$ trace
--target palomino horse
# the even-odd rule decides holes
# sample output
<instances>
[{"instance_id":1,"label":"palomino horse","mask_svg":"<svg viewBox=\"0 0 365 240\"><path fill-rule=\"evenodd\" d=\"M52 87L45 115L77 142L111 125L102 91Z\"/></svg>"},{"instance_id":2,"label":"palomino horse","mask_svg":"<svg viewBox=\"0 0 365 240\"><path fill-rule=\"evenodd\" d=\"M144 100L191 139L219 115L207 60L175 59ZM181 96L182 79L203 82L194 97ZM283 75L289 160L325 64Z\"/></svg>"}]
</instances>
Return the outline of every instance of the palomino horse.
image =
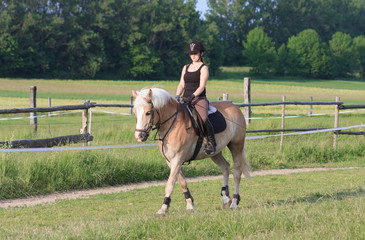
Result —
<instances>
[{"instance_id":1,"label":"palomino horse","mask_svg":"<svg viewBox=\"0 0 365 240\"><path fill-rule=\"evenodd\" d=\"M134 106L134 112L137 120L135 133L135 137L138 142L143 142L147 140L150 130L155 126L159 136L159 149L170 169L170 174L165 189L165 196L163 204L155 215L165 215L169 207L174 186L177 179L184 193L187 205L186 209L193 211L194 208L193 199L189 191L182 169L182 164L190 159L193 155L196 145L198 137L192 128L186 129L184 121L187 121L187 110L170 95L167 91L157 88L143 89L138 92L133 91L133 95L135 99ZM227 125L224 131L215 135L217 144L216 152L213 156L205 154L202 147L195 159L203 159L209 157L218 165L223 173L223 186L221 192L224 206L227 208L235 209L240 201L239 188L242 172L246 177L250 178L249 167L244 147L246 128L245 119L240 109L230 102L226 101L220 102L212 102L211 105L218 109L222 114L226 120ZM230 165L222 155L222 151L227 145L233 155L234 171L234 190L233 199L230 198L228 188ZM192 125L190 119L188 124ZM185 110L185 117L182 115Z\"/></svg>"}]
</instances>

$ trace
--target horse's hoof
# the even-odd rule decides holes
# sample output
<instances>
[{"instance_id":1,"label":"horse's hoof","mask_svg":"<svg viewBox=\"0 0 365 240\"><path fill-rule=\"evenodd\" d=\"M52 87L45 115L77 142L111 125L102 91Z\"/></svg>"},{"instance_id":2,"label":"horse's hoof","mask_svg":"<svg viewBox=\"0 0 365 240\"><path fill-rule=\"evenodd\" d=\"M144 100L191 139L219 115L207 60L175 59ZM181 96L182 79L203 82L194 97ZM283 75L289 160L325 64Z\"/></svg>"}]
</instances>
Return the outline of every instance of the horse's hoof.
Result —
<instances>
[{"instance_id":1,"label":"horse's hoof","mask_svg":"<svg viewBox=\"0 0 365 240\"><path fill-rule=\"evenodd\" d=\"M160 209L155 215L155 217L165 217L166 216L166 212Z\"/></svg>"},{"instance_id":2,"label":"horse's hoof","mask_svg":"<svg viewBox=\"0 0 365 240\"><path fill-rule=\"evenodd\" d=\"M230 202L232 202L229 208L233 210L238 208L237 200L236 199L232 199L234 200Z\"/></svg>"},{"instance_id":3,"label":"horse's hoof","mask_svg":"<svg viewBox=\"0 0 365 240\"><path fill-rule=\"evenodd\" d=\"M223 208L225 209L229 209L232 203L232 202L231 198L228 202L223 204Z\"/></svg>"},{"instance_id":4,"label":"horse's hoof","mask_svg":"<svg viewBox=\"0 0 365 240\"><path fill-rule=\"evenodd\" d=\"M194 212L194 207L190 206L187 206L186 209L188 212Z\"/></svg>"}]
</instances>

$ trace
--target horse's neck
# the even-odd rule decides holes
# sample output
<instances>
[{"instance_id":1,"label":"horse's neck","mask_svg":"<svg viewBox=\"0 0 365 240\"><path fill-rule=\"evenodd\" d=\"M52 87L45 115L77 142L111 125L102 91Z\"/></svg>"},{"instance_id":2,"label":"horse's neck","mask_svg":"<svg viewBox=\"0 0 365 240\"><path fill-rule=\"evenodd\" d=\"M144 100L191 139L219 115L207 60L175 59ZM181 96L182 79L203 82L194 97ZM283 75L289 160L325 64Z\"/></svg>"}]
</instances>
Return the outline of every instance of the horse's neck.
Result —
<instances>
[{"instance_id":1,"label":"horse's neck","mask_svg":"<svg viewBox=\"0 0 365 240\"><path fill-rule=\"evenodd\" d=\"M177 113L175 112L179 111L180 106L174 101L169 101L167 104L160 109L159 108L160 119L159 123L161 124L159 134L165 134L170 128L172 124L176 124L176 120L175 119L179 117L179 114ZM176 113L178 115L176 116L172 116Z\"/></svg>"}]
</instances>

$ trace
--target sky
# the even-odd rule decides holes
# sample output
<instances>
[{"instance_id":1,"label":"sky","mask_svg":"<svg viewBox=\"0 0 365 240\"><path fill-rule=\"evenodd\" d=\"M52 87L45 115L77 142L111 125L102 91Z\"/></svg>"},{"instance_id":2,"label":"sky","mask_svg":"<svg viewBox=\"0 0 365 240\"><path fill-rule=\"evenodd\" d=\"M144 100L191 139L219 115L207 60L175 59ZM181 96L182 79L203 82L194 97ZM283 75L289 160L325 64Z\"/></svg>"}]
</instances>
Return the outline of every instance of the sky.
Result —
<instances>
[{"instance_id":1,"label":"sky","mask_svg":"<svg viewBox=\"0 0 365 240\"><path fill-rule=\"evenodd\" d=\"M197 0L196 9L197 11L201 12L201 16L204 17L204 15L208 9L207 2L207 0Z\"/></svg>"}]
</instances>

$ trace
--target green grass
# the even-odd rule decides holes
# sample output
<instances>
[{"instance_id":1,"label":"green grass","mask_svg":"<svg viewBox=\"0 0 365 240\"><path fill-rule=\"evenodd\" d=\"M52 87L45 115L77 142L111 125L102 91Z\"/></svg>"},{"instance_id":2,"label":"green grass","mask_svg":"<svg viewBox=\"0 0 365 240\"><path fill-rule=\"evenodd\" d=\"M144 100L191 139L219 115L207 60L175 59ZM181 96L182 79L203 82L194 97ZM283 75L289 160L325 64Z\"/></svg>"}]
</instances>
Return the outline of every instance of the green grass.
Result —
<instances>
[{"instance_id":1,"label":"green grass","mask_svg":"<svg viewBox=\"0 0 365 240\"><path fill-rule=\"evenodd\" d=\"M183 196L177 185L172 197L172 202L168 215L164 218L155 218L154 214L162 204L164 187L154 187L115 194L99 195L84 199L62 201L52 205L14 208L10 209L0 209L0 239L203 239L339 239L365 239L365 208L364 169L340 170L325 172L317 172L277 176L254 177L251 181L243 180L241 185L240 192L243 197L238 210L222 210L220 192L221 180L196 183L190 183L189 187L195 200L195 213L185 212L185 204Z\"/></svg>"}]
</instances>

